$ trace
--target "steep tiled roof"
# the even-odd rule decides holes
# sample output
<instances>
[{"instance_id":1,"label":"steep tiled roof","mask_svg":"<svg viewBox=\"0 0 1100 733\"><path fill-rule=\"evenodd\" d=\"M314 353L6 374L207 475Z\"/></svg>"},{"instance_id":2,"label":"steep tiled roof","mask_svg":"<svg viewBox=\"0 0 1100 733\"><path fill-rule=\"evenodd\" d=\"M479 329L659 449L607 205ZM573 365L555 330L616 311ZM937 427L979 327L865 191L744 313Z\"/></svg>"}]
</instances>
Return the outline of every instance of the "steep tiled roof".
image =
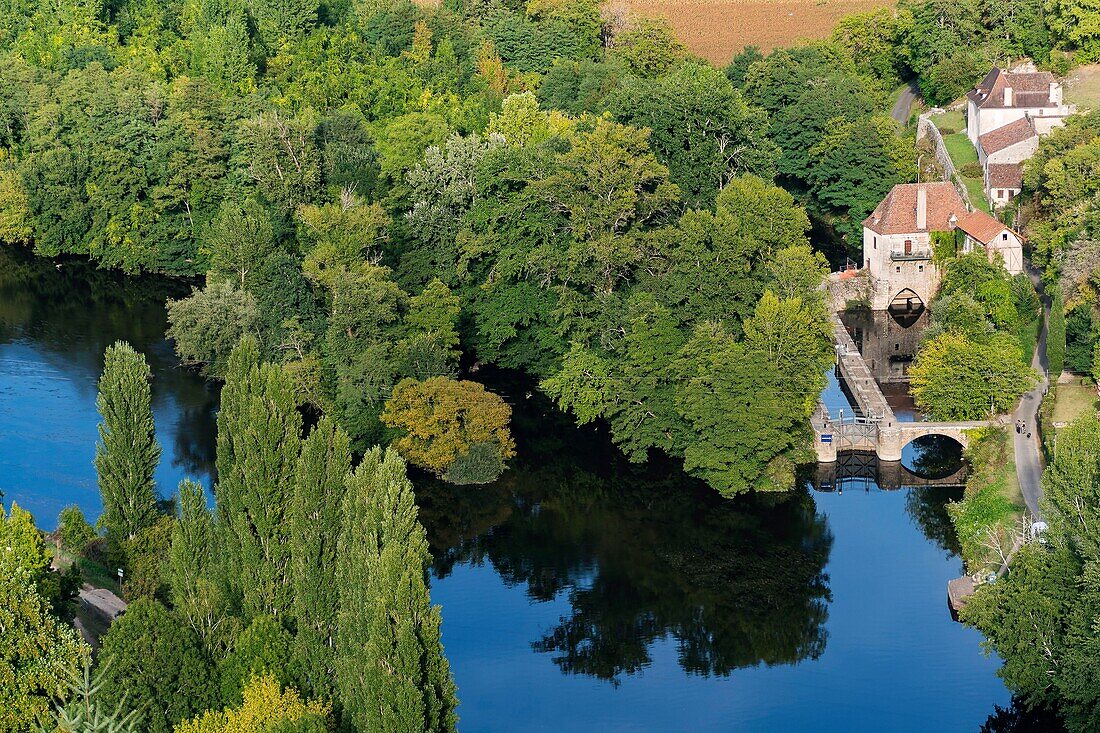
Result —
<instances>
[{"instance_id":1,"label":"steep tiled roof","mask_svg":"<svg viewBox=\"0 0 1100 733\"><path fill-rule=\"evenodd\" d=\"M1011 146L1037 136L1037 132L1031 120L1025 117L1008 124L982 135L978 139L979 144L988 156L992 154Z\"/></svg>"},{"instance_id":2,"label":"steep tiled roof","mask_svg":"<svg viewBox=\"0 0 1100 733\"><path fill-rule=\"evenodd\" d=\"M862 224L881 235L893 234L914 233L920 231L946 231L951 228L949 220L953 214L960 217L966 212L965 206L952 184L944 182L914 184L898 184L891 190L874 211ZM916 225L917 189L924 189L927 197L927 227L919 231Z\"/></svg>"},{"instance_id":3,"label":"steep tiled roof","mask_svg":"<svg viewBox=\"0 0 1100 733\"><path fill-rule=\"evenodd\" d=\"M1049 100L1049 84L1056 80L1050 72L1010 72L994 67L974 89L967 94L968 98L981 108L1029 108L1051 106ZM1012 88L1012 99L1011 104L1005 105L1004 92L1005 88Z\"/></svg>"},{"instance_id":4,"label":"steep tiled roof","mask_svg":"<svg viewBox=\"0 0 1100 733\"><path fill-rule=\"evenodd\" d=\"M993 188L1022 189L1022 165L1019 163L993 163L988 165L988 172L989 186Z\"/></svg>"},{"instance_id":5,"label":"steep tiled roof","mask_svg":"<svg viewBox=\"0 0 1100 733\"><path fill-rule=\"evenodd\" d=\"M1005 225L990 215L982 211L966 212L958 216L957 227L976 240L984 244L991 244L999 234L1007 229Z\"/></svg>"}]
</instances>

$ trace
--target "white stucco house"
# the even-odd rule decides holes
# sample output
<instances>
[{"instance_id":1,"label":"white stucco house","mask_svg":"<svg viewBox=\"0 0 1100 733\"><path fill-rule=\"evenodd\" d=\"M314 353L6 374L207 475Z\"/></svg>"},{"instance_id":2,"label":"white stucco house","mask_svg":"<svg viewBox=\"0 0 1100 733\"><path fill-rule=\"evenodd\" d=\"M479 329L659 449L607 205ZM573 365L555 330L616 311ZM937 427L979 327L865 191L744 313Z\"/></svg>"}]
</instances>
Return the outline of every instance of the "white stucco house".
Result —
<instances>
[{"instance_id":1,"label":"white stucco house","mask_svg":"<svg viewBox=\"0 0 1100 733\"><path fill-rule=\"evenodd\" d=\"M977 150L979 161L983 168L992 163L1020 163L1028 159L1038 150L1039 135L1031 119L1026 117L981 135L978 139Z\"/></svg>"},{"instance_id":2,"label":"white stucco house","mask_svg":"<svg viewBox=\"0 0 1100 733\"><path fill-rule=\"evenodd\" d=\"M959 216L955 222L957 230L962 233L962 253L968 253L983 249L991 262L995 262L999 257L1008 273L1014 275L1024 273L1024 268L1022 239L1020 235L995 218L982 211L972 211Z\"/></svg>"},{"instance_id":3,"label":"white stucco house","mask_svg":"<svg viewBox=\"0 0 1100 733\"><path fill-rule=\"evenodd\" d=\"M988 199L995 208L1001 208L1022 191L1023 165L1021 161L1016 163L992 163L984 166L984 187Z\"/></svg>"},{"instance_id":4,"label":"white stucco house","mask_svg":"<svg viewBox=\"0 0 1100 733\"><path fill-rule=\"evenodd\" d=\"M1063 102L1062 85L1048 72L1024 71L1009 71L994 67L977 86L967 94L967 135L976 148L981 136L1024 118L1030 118L1039 135L1045 135L1052 129L1063 124L1066 117L1073 113L1073 106Z\"/></svg>"},{"instance_id":5,"label":"white stucco house","mask_svg":"<svg viewBox=\"0 0 1100 733\"><path fill-rule=\"evenodd\" d=\"M932 233L955 231L963 253L981 248L992 261L1001 260L1010 275L1024 271L1021 237L985 212L969 212L951 182L897 184L863 223L863 266L868 272L871 283L871 309L917 310L930 302L939 287L941 274L933 261Z\"/></svg>"},{"instance_id":6,"label":"white stucco house","mask_svg":"<svg viewBox=\"0 0 1100 733\"><path fill-rule=\"evenodd\" d=\"M1064 102L1061 84L1048 72L1036 72L1033 67L1029 70L1008 71L994 67L979 84L967 94L967 136L976 148L983 173L986 195L994 208L1002 208L1022 190L1022 164L1036 152L1041 137L1064 123L1065 118L1075 111L1074 106Z\"/></svg>"}]
</instances>

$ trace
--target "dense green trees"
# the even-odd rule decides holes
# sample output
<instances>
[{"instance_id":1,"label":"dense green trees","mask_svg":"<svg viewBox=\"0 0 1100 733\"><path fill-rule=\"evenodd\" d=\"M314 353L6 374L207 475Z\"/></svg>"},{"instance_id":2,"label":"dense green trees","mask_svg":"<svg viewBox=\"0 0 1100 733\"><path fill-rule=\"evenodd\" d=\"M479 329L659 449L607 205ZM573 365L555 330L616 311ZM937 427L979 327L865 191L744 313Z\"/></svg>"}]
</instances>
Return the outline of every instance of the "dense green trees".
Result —
<instances>
[{"instance_id":1,"label":"dense green trees","mask_svg":"<svg viewBox=\"0 0 1100 733\"><path fill-rule=\"evenodd\" d=\"M978 420L1011 411L1018 397L1036 384L1038 377L1020 360L1018 344L1009 334L995 334L979 341L958 334L946 333L932 339L922 346L920 353L910 369L910 390L920 408L937 420Z\"/></svg>"},{"instance_id":2,"label":"dense green trees","mask_svg":"<svg viewBox=\"0 0 1100 733\"><path fill-rule=\"evenodd\" d=\"M1057 452L1043 476L1043 516L1049 527L1041 541L1028 542L1015 556L1009 576L995 584L981 588L965 607L963 618L987 634L990 646L1006 661L1001 671L1006 683L1032 707L1057 706L1071 732L1093 730L1100 719L1100 684L1095 669L1098 578L1097 564L1100 539L1095 524L1100 507L1100 424L1094 415L1087 415L1060 433Z\"/></svg>"},{"instance_id":3,"label":"dense green trees","mask_svg":"<svg viewBox=\"0 0 1100 733\"><path fill-rule=\"evenodd\" d=\"M336 635L337 663L336 680L348 721L358 730L427 731L453 731L457 719L455 689L441 645L441 620L439 608L430 606L426 581L429 558L424 528L417 522L411 484L406 477L404 463L394 451L374 448L347 479L338 551L338 570L341 586Z\"/></svg>"},{"instance_id":4,"label":"dense green trees","mask_svg":"<svg viewBox=\"0 0 1100 733\"><path fill-rule=\"evenodd\" d=\"M12 504L10 514L0 506L0 645L0 730L15 731L31 730L39 718L51 708L52 699L68 697L67 679L70 671L81 666L90 655L90 651L73 629L55 616L48 597L41 590L53 584L46 582L51 559L29 513Z\"/></svg>"},{"instance_id":5,"label":"dense green trees","mask_svg":"<svg viewBox=\"0 0 1100 733\"><path fill-rule=\"evenodd\" d=\"M293 611L299 623L295 640L295 661L307 690L320 695L331 695L339 588L337 555L338 533L333 530L341 525L344 483L351 470L350 439L327 418L322 418L303 442L296 470L294 488L290 506L291 538L291 568Z\"/></svg>"},{"instance_id":6,"label":"dense green trees","mask_svg":"<svg viewBox=\"0 0 1100 733\"><path fill-rule=\"evenodd\" d=\"M216 511L210 512L202 486L186 481L179 488L177 517L158 519L171 543L164 548L163 599L136 599L103 638L100 665L104 703L143 710L143 729L166 732L201 713L225 706L225 713L208 712L183 727L196 730L235 730L233 721L248 721L300 700L299 692L336 705L310 706L304 730L327 731L329 719L347 730L454 730L455 691L441 644L439 609L430 605L427 578L427 547L402 459L394 452L371 451L353 475L350 437L325 416L304 436L289 374L278 364L261 360L256 340L247 336L230 356L218 424L218 482L215 487ZM49 563L37 534L38 545L25 543L28 565ZM258 692L254 676L265 676Z\"/></svg>"},{"instance_id":7,"label":"dense green trees","mask_svg":"<svg viewBox=\"0 0 1100 733\"><path fill-rule=\"evenodd\" d=\"M110 632L103 637L99 657L104 679L102 694L108 705L115 706L125 704L144 713L143 724L150 733L169 733L175 724L212 706L218 699L210 660L197 635L188 627L180 624L174 614L157 600L141 599L129 605L126 613L111 625Z\"/></svg>"},{"instance_id":8,"label":"dense green trees","mask_svg":"<svg viewBox=\"0 0 1100 733\"><path fill-rule=\"evenodd\" d=\"M1038 330L1039 300L1032 285L1025 275L1009 277L999 262L990 263L984 251L948 259L944 264L945 272L937 297L932 304L932 321L916 359L910 369L910 390L921 409L938 419L981 419L989 415L1007 412L1019 396L1036 384L1038 377L1030 367L1035 338Z\"/></svg>"},{"instance_id":9,"label":"dense green trees","mask_svg":"<svg viewBox=\"0 0 1100 733\"><path fill-rule=\"evenodd\" d=\"M246 618L265 613L277 616L287 612L291 603L289 529L289 501L293 486L302 425L289 378L276 364L260 363L256 341L245 338L230 358L218 416L217 483L215 492L225 544L222 548L227 568L252 568L252 573L243 574L236 570L229 574L233 591L240 599Z\"/></svg>"},{"instance_id":10,"label":"dense green trees","mask_svg":"<svg viewBox=\"0 0 1100 733\"><path fill-rule=\"evenodd\" d=\"M688 57L666 23L602 13L595 2L463 3L423 9L406 2L325 2L169 3L154 8L136 4L67 10L63 18L11 24L0 32L0 86L10 93L0 112L0 233L46 254L81 253L112 267L206 276L203 286L170 305L171 335L183 360L224 379L230 353L242 336L256 337L258 356L288 373L294 404L333 418L359 452L389 437L379 416L400 381L459 377L459 356L525 370L569 396L562 405L592 405L583 419L611 419L619 443L638 460L652 447L682 458L691 447L690 424L705 419L678 394L692 379L721 379L678 354L703 326L746 349L744 325L766 289L810 312L821 269L805 247L804 215L769 181L776 171L821 220L854 239L858 221L894 183L912 177L910 147L883 118L887 91L912 67L903 44L915 14L868 13L844 23L833 41L742 57L727 75ZM718 484L750 485L760 466L735 479L735 463L713 456L693 462ZM762 465L794 458L806 435L793 429L794 441L763 439L756 455ZM589 361L617 376L629 397L600 396L583 382ZM785 389L782 421L794 426L809 403ZM490 451L478 448L455 479L496 466ZM821 331L806 328L805 353L819 355ZM791 246L781 279L764 265ZM817 381L798 375L799 389L814 390ZM648 354L647 328L661 335Z\"/></svg>"},{"instance_id":11,"label":"dense green trees","mask_svg":"<svg viewBox=\"0 0 1100 733\"><path fill-rule=\"evenodd\" d=\"M668 165L670 180L679 186L684 199L689 206L699 207L711 204L716 194L736 175L751 173L770 178L774 172L778 152L766 137L766 120L762 110L750 108L739 90L735 89L721 73L709 66L687 63L666 75L653 79L630 77L606 101L607 107L620 122L651 129L650 148Z\"/></svg>"},{"instance_id":12,"label":"dense green trees","mask_svg":"<svg viewBox=\"0 0 1100 733\"><path fill-rule=\"evenodd\" d=\"M887 107L885 90L897 84L896 60L860 56L864 46L884 43L871 37L884 31L871 18L856 17L836 31L836 40L780 50L749 64L743 73L743 87L749 100L771 113L769 133L782 152L777 170L792 187L807 191L811 206L856 248L862 243L860 223L894 184L911 180L916 172L912 144L899 136L899 126L881 115ZM900 32L904 22L885 24L892 32ZM743 61L735 58L733 67L743 66Z\"/></svg>"}]
</instances>

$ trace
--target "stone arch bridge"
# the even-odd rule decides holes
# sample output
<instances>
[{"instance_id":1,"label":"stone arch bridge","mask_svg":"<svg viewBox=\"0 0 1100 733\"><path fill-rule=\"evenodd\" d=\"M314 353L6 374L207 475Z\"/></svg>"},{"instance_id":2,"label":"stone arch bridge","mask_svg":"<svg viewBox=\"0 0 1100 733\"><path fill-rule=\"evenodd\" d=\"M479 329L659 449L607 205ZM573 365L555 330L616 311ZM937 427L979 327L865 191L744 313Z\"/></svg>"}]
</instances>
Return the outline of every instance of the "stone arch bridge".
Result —
<instances>
[{"instance_id":1,"label":"stone arch bridge","mask_svg":"<svg viewBox=\"0 0 1100 733\"><path fill-rule=\"evenodd\" d=\"M881 461L893 462L901 460L903 447L918 438L931 435L945 436L955 440L965 448L969 445L968 431L988 425L989 421L933 422L906 422L897 419L848 331L838 316L834 313L834 333L837 355L837 368L855 403L859 416L844 420L834 420L824 405L819 403L819 408L812 419L818 463L836 462L838 453L857 451L874 453Z\"/></svg>"},{"instance_id":2,"label":"stone arch bridge","mask_svg":"<svg viewBox=\"0 0 1100 733\"><path fill-rule=\"evenodd\" d=\"M830 418L827 409L822 405L812 421L815 435L815 445L819 464L835 462L839 453L848 452L860 452L873 453L882 461L900 461L904 447L917 438L935 435L951 438L965 448L969 446L969 431L989 425L990 421L930 422L898 422L892 412L871 418L855 417L841 421Z\"/></svg>"}]
</instances>

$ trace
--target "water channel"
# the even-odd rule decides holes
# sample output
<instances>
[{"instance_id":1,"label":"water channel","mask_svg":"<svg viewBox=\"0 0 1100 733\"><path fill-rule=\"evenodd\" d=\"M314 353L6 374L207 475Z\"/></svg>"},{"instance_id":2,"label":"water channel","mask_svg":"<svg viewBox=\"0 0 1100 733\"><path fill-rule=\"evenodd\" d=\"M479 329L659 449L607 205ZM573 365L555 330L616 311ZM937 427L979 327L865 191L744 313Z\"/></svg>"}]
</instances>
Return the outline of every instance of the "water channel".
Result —
<instances>
[{"instance_id":1,"label":"water channel","mask_svg":"<svg viewBox=\"0 0 1100 733\"><path fill-rule=\"evenodd\" d=\"M982 655L980 634L950 620L944 584L962 570L943 505L958 489L881 490L873 479L817 491L808 486L791 496L755 496L727 502L661 460L641 468L623 462L600 429L578 428L514 375L488 377L514 406L518 457L500 482L483 488L453 487L416 476L419 503L434 555L432 596L443 608L444 642L459 687L461 726L466 731L586 730L891 731L975 731L1011 697L995 675L998 660ZM42 527L53 528L60 508L76 502L93 518L100 508L92 462L96 432L95 387L105 345L123 338L147 354L154 372L154 414L164 453L156 479L167 495L184 476L211 482L217 392L194 374L178 368L164 337L164 298L186 292L186 286L123 278L71 259L55 264L0 247L0 485L7 497L32 511ZM906 456L910 466L935 464L936 448ZM844 399L835 382L826 399Z\"/></svg>"}]
</instances>

